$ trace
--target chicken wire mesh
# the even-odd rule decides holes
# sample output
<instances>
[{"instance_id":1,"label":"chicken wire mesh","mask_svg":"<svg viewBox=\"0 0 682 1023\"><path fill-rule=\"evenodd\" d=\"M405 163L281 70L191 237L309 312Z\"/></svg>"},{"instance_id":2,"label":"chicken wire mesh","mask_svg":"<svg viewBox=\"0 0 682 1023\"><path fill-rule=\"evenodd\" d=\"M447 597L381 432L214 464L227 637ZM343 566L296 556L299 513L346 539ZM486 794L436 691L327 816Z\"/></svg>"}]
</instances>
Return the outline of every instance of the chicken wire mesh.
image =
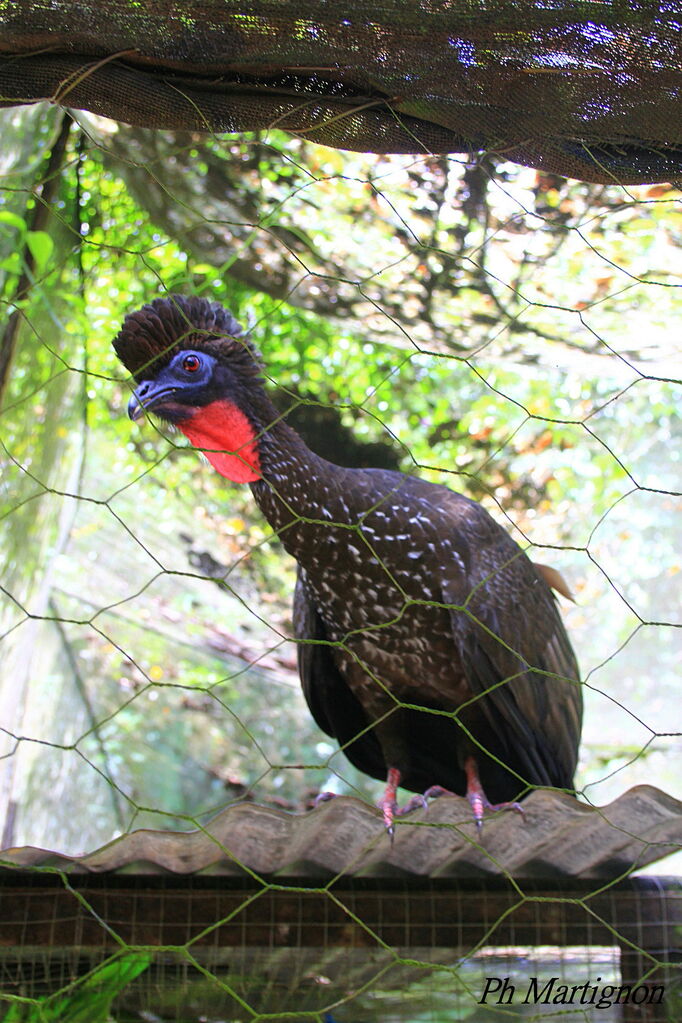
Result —
<instances>
[{"instance_id":1,"label":"chicken wire mesh","mask_svg":"<svg viewBox=\"0 0 682 1023\"><path fill-rule=\"evenodd\" d=\"M344 11L332 4L266 0L245 5L215 0L178 7L166 0L151 0L142 8L115 0L75 5L63 0L49 4L26 0L1 7L0 95L11 104L47 99L141 126L219 132L281 128L318 143L347 149L397 153L496 152L522 164L591 181L628 184L679 177L681 166L679 99L682 66L681 25L676 4L651 0L595 5L568 0L548 4L523 0L487 0L486 4L384 1L381 5L355 2Z\"/></svg>"},{"instance_id":2,"label":"chicken wire mesh","mask_svg":"<svg viewBox=\"0 0 682 1023\"><path fill-rule=\"evenodd\" d=\"M12 901L2 898L7 918L5 933L14 936L14 945L2 954L4 990L33 996L78 988L84 993L97 982L114 997L122 976L127 983L115 1003L115 1019L368 1019L372 1020L563 1019L567 1013L581 1019L675 1019L679 1007L674 950L665 947L680 912L679 883L621 882L605 892L581 892L574 883L547 891L531 883L523 899L497 885L467 887L466 883L346 881L317 889L267 884L257 891L250 885L194 877L188 885L161 878L71 879L71 890L35 877L29 886L19 878Z\"/></svg>"},{"instance_id":3,"label":"chicken wire mesh","mask_svg":"<svg viewBox=\"0 0 682 1023\"><path fill-rule=\"evenodd\" d=\"M147 131L89 116L36 107L5 112L2 208L5 325L2 337L4 550L1 712L3 847L38 846L76 857L136 828L205 829L227 802L256 800L279 812L305 812L321 788L353 793L372 803L381 788L354 769L310 720L300 698L289 614L294 572L247 495L221 481L176 435L134 427L124 417L130 390L109 346L124 314L158 294L182 291L216 298L251 325L272 390L304 437L334 462L409 470L465 491L488 507L538 560L562 571L578 600L561 608L581 664L587 714L577 787L584 804L602 806L642 781L681 797L675 665L679 658L679 559L673 540L680 490L675 406L680 222L679 192L666 186L587 185L487 158L345 156L270 132L237 137ZM228 906L219 896L235 882L193 879L185 889L149 876L132 895L115 886L104 902L58 863L37 855L25 890L8 874L5 921L22 921L3 964L7 1013L67 1011L58 1001L104 991L103 1012L119 989L115 1019L305 1018L435 1020L501 1018L674 1018L675 897L659 898L649 915L638 901L618 911L618 876L594 881L578 894L544 890L525 929L503 928L533 891L533 868L520 879L504 865L511 905L478 886L469 898L484 929L439 940L436 928L462 919L465 894L449 905L443 891L408 883L329 921L345 898L342 876L304 879L296 907L281 911L271 877L243 861L250 883ZM647 999L597 1007L578 1002L481 1005L486 976L570 984L637 982ZM483 849L506 822L486 823L482 838L460 819L439 824L436 808L417 822L427 833L444 829ZM413 922L430 907L428 934L382 932L398 904ZM416 824L407 817L397 824L396 853ZM179 905L190 928L167 935ZM663 976L665 1005L651 1001L651 985ZM124 971L98 975L104 952ZM320 920L306 933L306 896ZM257 905L268 906L264 921L243 922ZM669 929L653 939L646 929L664 919ZM66 918L74 927L60 945L59 925ZM615 901L593 909L602 889ZM48 897L36 890L54 876Z\"/></svg>"}]
</instances>

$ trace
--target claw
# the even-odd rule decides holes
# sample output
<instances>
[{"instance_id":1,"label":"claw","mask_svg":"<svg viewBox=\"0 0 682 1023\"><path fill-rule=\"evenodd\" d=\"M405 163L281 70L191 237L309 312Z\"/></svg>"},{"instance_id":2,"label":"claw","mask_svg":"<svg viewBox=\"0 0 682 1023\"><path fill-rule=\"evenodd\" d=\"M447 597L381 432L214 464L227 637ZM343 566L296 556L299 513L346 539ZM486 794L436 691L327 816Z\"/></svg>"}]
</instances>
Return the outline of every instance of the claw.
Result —
<instances>
[{"instance_id":1,"label":"claw","mask_svg":"<svg viewBox=\"0 0 682 1023\"><path fill-rule=\"evenodd\" d=\"M313 801L313 807L315 808L323 803L331 800L337 797L337 793L332 792L328 791L322 791L317 794Z\"/></svg>"},{"instance_id":2,"label":"claw","mask_svg":"<svg viewBox=\"0 0 682 1023\"><path fill-rule=\"evenodd\" d=\"M519 813L522 817L526 815L523 808L518 802L505 802L497 804L491 804L485 797L481 798L479 794L470 792L466 795L472 809L478 833L482 832L484 812L495 812L509 810L513 810Z\"/></svg>"},{"instance_id":3,"label":"claw","mask_svg":"<svg viewBox=\"0 0 682 1023\"><path fill-rule=\"evenodd\" d=\"M419 808L427 810L429 798L435 798L444 794L453 794L440 786L431 786L425 793L413 795L404 806L399 807L397 803L397 789L401 780L401 774L398 769L389 768L386 785L383 797L377 804L381 810L387 834L393 843L395 832L395 818L404 816Z\"/></svg>"},{"instance_id":4,"label":"claw","mask_svg":"<svg viewBox=\"0 0 682 1023\"><path fill-rule=\"evenodd\" d=\"M429 804L429 800L437 798L443 795L456 795L453 792L439 785L430 786L424 793L417 794L412 796L405 805L396 810L396 816L402 816L410 813L419 808L428 810Z\"/></svg>"},{"instance_id":5,"label":"claw","mask_svg":"<svg viewBox=\"0 0 682 1023\"><path fill-rule=\"evenodd\" d=\"M408 814L419 808L428 809L428 802L426 794L417 794L412 796L405 805L396 810L396 816L402 816Z\"/></svg>"},{"instance_id":6,"label":"claw","mask_svg":"<svg viewBox=\"0 0 682 1023\"><path fill-rule=\"evenodd\" d=\"M393 842L395 833L394 820L395 816L400 813L397 804L397 789L400 783L401 777L400 771L395 768L389 768L387 778L384 794L378 805L382 812L385 827L392 844Z\"/></svg>"},{"instance_id":7,"label":"claw","mask_svg":"<svg viewBox=\"0 0 682 1023\"><path fill-rule=\"evenodd\" d=\"M424 792L423 797L426 801L445 795L456 795L452 791L439 785L433 785ZM428 805L427 801L426 805Z\"/></svg>"},{"instance_id":8,"label":"claw","mask_svg":"<svg viewBox=\"0 0 682 1023\"><path fill-rule=\"evenodd\" d=\"M383 798L376 804L382 813L385 830L393 846L395 835L395 818L404 816L419 808L428 810L429 800L445 795L457 795L450 790L438 785L431 786L422 794L415 794L400 808L397 802L397 790L401 780L401 772L396 768L389 768ZM466 797L471 807L478 834L481 835L485 813L513 810L525 818L525 811L517 801L491 804L482 787L475 758L470 755L465 761L464 767L467 781ZM314 807L335 798L337 794L328 791L318 793L314 801Z\"/></svg>"},{"instance_id":9,"label":"claw","mask_svg":"<svg viewBox=\"0 0 682 1023\"><path fill-rule=\"evenodd\" d=\"M465 760L465 769L467 780L467 788L466 797L472 810L478 834L481 834L485 812L495 812L507 810L513 810L524 816L524 810L518 802L504 802L492 805L487 798L481 784L475 759L471 756Z\"/></svg>"}]
</instances>

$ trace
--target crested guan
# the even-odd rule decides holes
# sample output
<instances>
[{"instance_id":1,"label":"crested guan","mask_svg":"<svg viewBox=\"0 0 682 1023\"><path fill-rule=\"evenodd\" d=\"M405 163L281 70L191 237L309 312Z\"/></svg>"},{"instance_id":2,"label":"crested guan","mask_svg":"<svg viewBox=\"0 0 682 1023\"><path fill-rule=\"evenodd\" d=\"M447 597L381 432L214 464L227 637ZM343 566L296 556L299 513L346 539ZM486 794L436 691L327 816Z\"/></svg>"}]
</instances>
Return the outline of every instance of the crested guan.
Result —
<instances>
[{"instance_id":1,"label":"crested guan","mask_svg":"<svg viewBox=\"0 0 682 1023\"><path fill-rule=\"evenodd\" d=\"M542 567L535 564L479 504L442 486L392 470L340 468L313 453L275 410L262 384L258 357L237 321L221 305L194 297L172 296L158 299L126 317L113 347L138 384L128 407L132 420L150 411L179 428L225 478L250 484L256 503L299 567L294 600L294 624L302 689L314 719L362 772L387 782L381 805L387 828L392 835L398 784L418 794L408 805L448 791L468 796L479 828L485 810L511 807L535 785L572 789L582 719L582 697L577 664Z\"/></svg>"}]
</instances>

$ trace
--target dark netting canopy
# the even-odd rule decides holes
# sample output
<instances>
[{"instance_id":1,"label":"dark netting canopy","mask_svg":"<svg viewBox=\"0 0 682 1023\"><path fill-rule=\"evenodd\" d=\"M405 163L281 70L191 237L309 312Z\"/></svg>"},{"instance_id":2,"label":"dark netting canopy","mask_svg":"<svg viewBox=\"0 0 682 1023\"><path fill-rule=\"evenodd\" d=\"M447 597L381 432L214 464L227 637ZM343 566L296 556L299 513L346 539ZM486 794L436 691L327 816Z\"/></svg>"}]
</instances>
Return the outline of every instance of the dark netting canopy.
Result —
<instances>
[{"instance_id":1,"label":"dark netting canopy","mask_svg":"<svg viewBox=\"0 0 682 1023\"><path fill-rule=\"evenodd\" d=\"M520 163L595 182L644 183L682 178L682 10L679 0L420 0L346 0L185 0L0 0L0 102L7 106L47 99L140 126L207 131L246 131L276 127L329 146L382 153L495 153Z\"/></svg>"}]
</instances>

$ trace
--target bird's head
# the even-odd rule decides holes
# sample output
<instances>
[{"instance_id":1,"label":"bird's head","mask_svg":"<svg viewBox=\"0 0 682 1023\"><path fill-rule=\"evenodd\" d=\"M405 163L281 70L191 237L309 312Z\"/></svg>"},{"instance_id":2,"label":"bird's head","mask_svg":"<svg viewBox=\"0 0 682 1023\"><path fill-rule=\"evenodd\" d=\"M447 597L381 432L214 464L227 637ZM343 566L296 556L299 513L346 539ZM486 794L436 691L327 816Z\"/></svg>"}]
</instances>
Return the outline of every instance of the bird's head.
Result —
<instances>
[{"instance_id":1,"label":"bird's head","mask_svg":"<svg viewBox=\"0 0 682 1023\"><path fill-rule=\"evenodd\" d=\"M227 310L215 302L176 295L158 299L127 316L113 344L117 355L138 383L128 404L128 414L133 421L150 412L175 425L204 453L217 471L236 482L251 482L260 478L258 434L261 429L254 414L254 402L262 393L259 376L259 360L243 329Z\"/></svg>"}]
</instances>

